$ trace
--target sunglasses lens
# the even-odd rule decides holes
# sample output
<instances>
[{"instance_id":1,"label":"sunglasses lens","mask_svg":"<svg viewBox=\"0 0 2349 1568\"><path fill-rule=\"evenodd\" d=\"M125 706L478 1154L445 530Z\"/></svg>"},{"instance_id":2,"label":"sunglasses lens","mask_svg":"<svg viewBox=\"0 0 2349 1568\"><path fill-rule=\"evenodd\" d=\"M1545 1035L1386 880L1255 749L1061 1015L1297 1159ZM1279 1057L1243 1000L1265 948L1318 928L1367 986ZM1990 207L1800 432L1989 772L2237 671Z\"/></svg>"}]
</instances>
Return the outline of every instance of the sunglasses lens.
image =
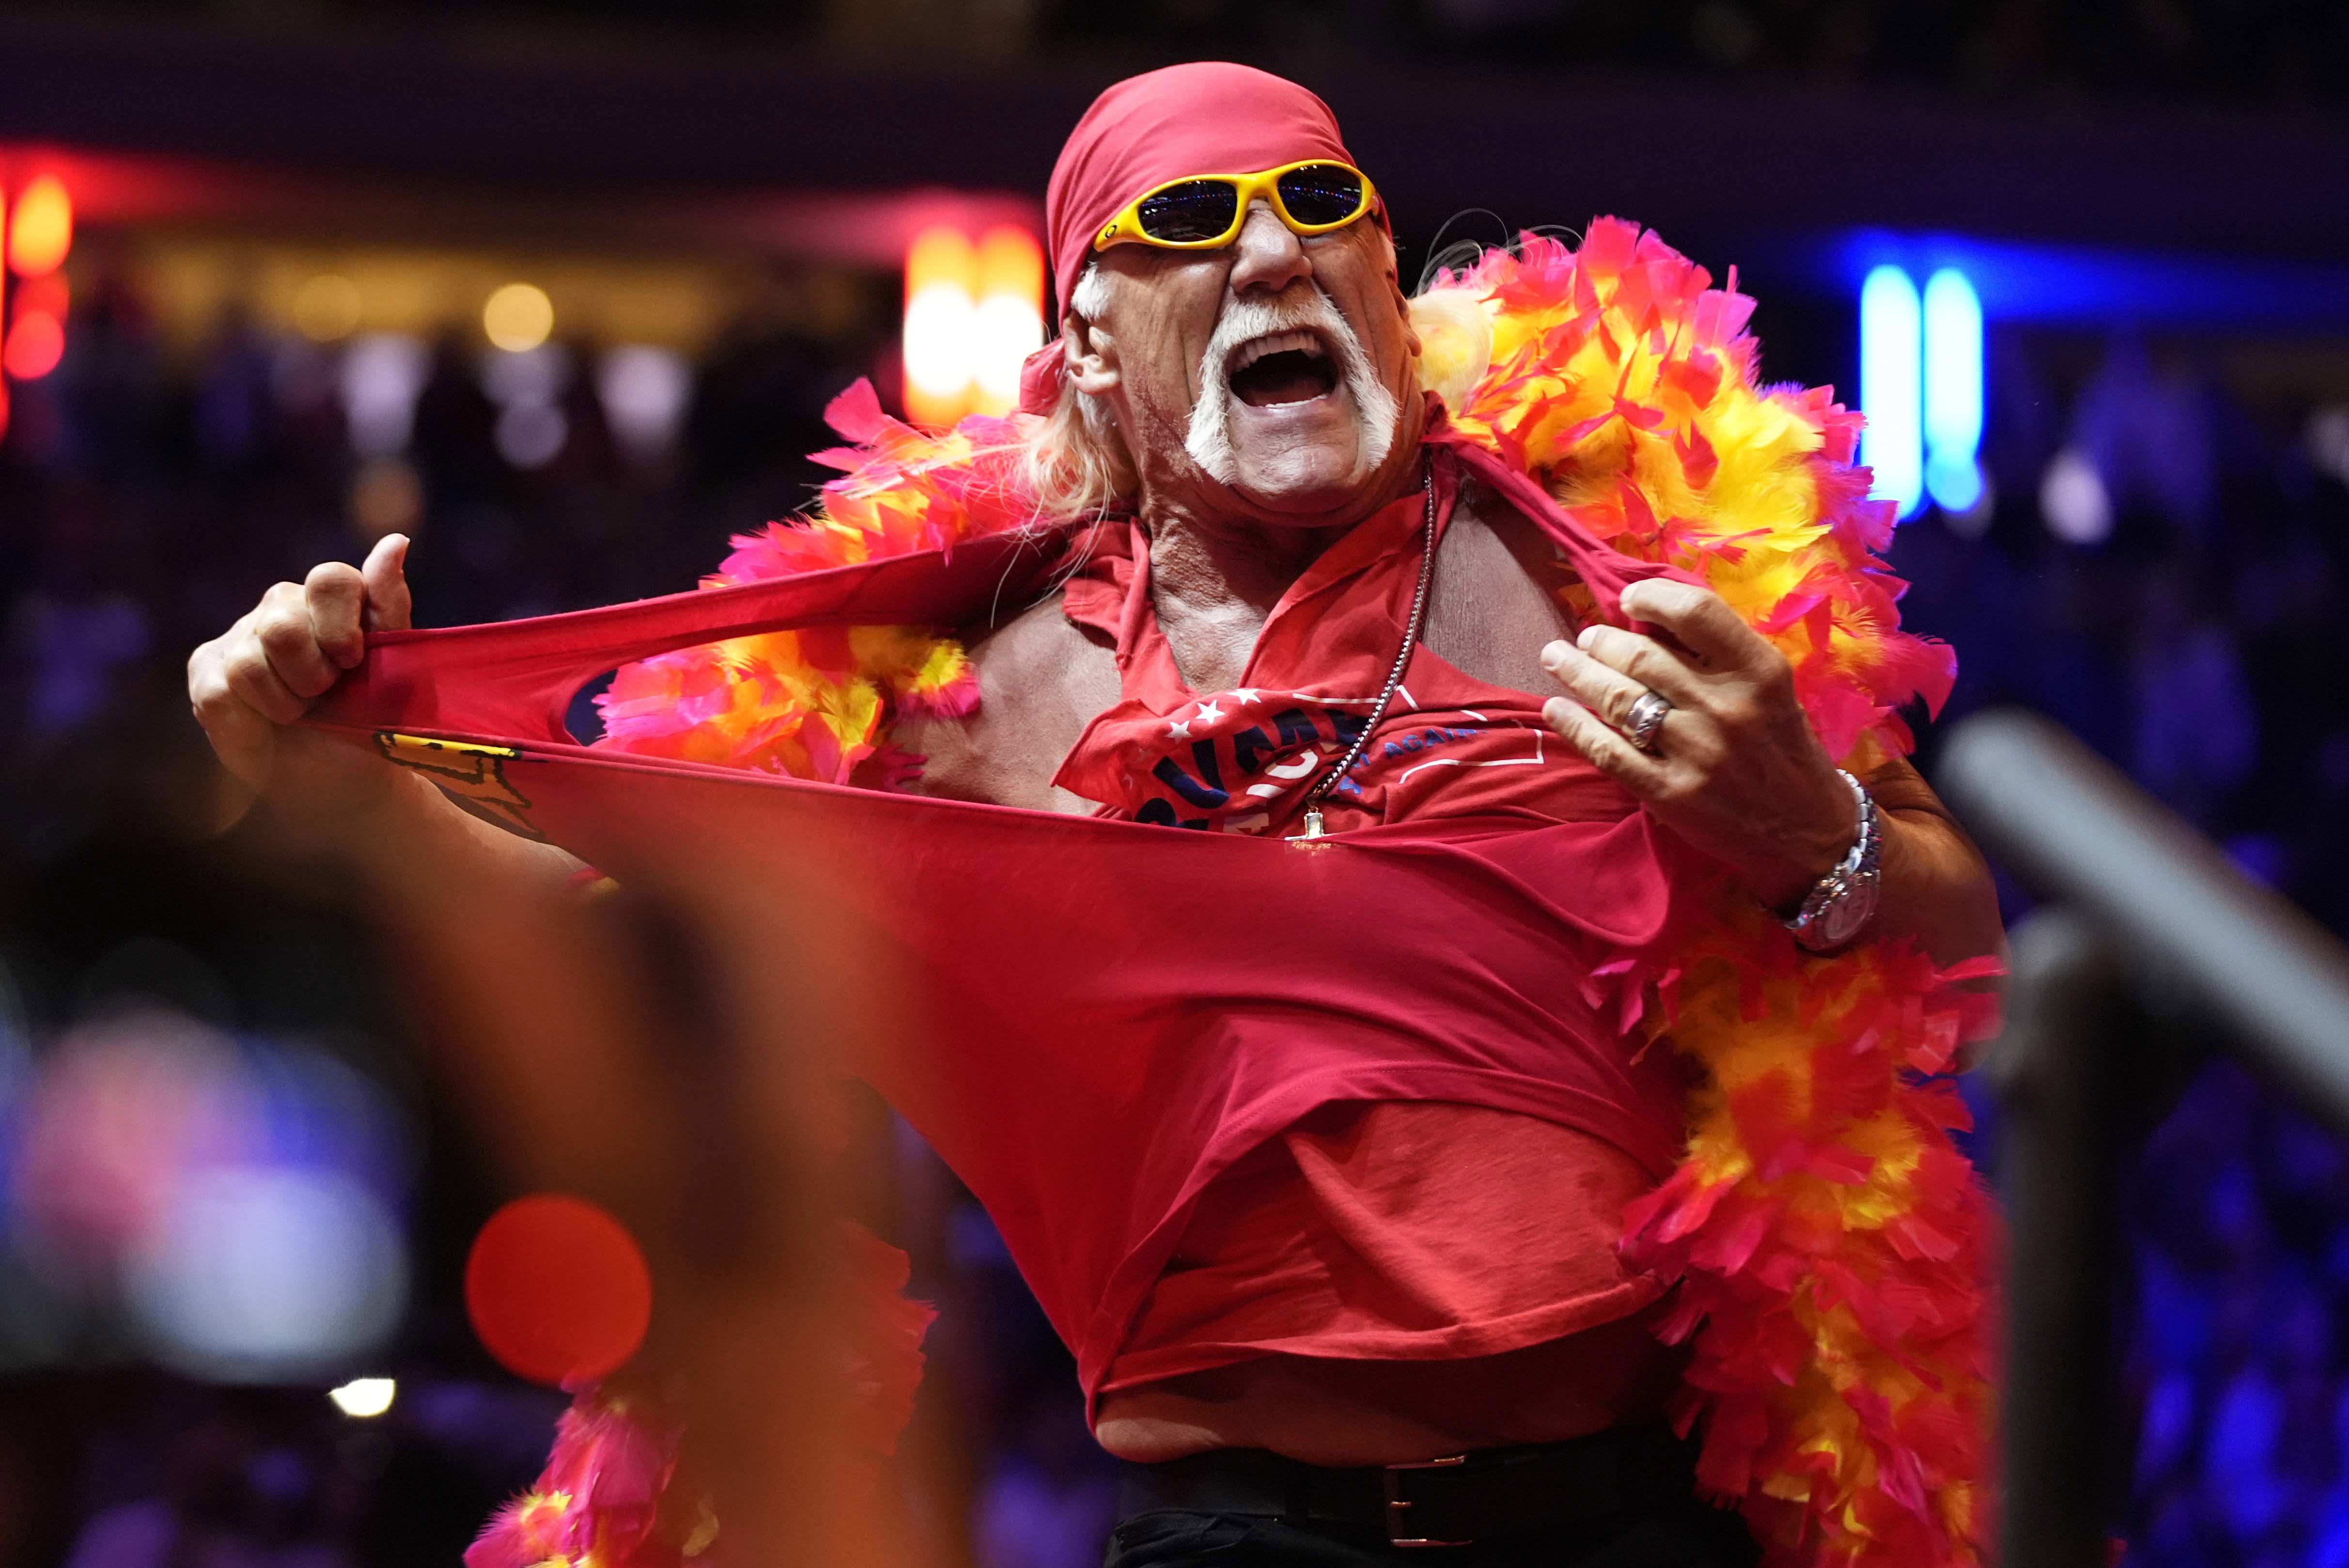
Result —
<instances>
[{"instance_id":1,"label":"sunglasses lens","mask_svg":"<svg viewBox=\"0 0 2349 1568\"><path fill-rule=\"evenodd\" d=\"M1344 165L1315 162L1282 173L1278 183L1281 201L1295 222L1309 226L1339 224L1357 215L1364 204L1362 177Z\"/></svg>"},{"instance_id":2,"label":"sunglasses lens","mask_svg":"<svg viewBox=\"0 0 2349 1568\"><path fill-rule=\"evenodd\" d=\"M1153 240L1174 243L1213 241L1229 231L1237 214L1237 191L1229 182L1202 180L1171 185L1143 198L1137 210L1141 230Z\"/></svg>"}]
</instances>

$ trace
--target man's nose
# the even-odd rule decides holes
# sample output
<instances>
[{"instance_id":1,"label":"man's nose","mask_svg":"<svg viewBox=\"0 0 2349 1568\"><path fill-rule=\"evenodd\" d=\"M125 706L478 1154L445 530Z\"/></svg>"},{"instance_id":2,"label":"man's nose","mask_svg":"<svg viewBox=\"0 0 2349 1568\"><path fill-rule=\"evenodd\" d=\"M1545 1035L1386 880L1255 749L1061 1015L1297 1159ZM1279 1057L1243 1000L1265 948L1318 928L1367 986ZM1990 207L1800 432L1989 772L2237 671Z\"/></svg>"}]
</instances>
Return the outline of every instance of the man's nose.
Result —
<instances>
[{"instance_id":1,"label":"man's nose","mask_svg":"<svg viewBox=\"0 0 2349 1568\"><path fill-rule=\"evenodd\" d=\"M1234 244L1229 285L1236 294L1256 290L1277 293L1312 272L1299 237L1284 224L1267 201L1260 198L1252 202Z\"/></svg>"}]
</instances>

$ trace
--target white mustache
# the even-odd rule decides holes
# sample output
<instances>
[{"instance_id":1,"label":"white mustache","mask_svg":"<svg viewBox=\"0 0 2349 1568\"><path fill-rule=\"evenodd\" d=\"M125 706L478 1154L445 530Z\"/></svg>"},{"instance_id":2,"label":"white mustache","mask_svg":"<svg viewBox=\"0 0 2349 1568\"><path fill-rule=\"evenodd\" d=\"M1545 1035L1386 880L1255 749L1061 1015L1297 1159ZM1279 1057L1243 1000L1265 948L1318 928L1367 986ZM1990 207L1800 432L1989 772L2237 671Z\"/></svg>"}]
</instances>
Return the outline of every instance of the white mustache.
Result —
<instances>
[{"instance_id":1,"label":"white mustache","mask_svg":"<svg viewBox=\"0 0 2349 1568\"><path fill-rule=\"evenodd\" d=\"M1376 469L1389 454L1400 411L1394 394L1381 381L1359 336L1319 284L1307 281L1304 287L1272 298L1236 298L1226 304L1201 359L1199 388L1185 438L1185 450L1203 470L1220 483L1234 484L1239 476L1229 437L1231 395L1228 371L1238 350L1255 339L1286 332L1314 331L1334 357L1340 383L1347 388L1361 424L1364 468Z\"/></svg>"}]
</instances>

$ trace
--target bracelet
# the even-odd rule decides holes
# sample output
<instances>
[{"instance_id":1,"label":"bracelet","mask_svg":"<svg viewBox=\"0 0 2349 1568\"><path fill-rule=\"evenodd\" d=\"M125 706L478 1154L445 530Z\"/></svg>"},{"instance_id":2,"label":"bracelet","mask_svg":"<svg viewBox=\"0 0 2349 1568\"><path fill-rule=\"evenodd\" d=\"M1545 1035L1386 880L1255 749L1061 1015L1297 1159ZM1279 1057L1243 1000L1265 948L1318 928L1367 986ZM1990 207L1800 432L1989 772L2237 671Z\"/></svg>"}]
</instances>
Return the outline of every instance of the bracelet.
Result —
<instances>
[{"instance_id":1,"label":"bracelet","mask_svg":"<svg viewBox=\"0 0 2349 1568\"><path fill-rule=\"evenodd\" d=\"M1842 861L1814 884L1793 914L1773 913L1806 950L1824 953L1842 946L1857 937L1874 917L1879 898L1881 840L1878 808L1860 781L1847 770L1837 770L1852 790L1858 809L1859 828L1857 841Z\"/></svg>"}]
</instances>

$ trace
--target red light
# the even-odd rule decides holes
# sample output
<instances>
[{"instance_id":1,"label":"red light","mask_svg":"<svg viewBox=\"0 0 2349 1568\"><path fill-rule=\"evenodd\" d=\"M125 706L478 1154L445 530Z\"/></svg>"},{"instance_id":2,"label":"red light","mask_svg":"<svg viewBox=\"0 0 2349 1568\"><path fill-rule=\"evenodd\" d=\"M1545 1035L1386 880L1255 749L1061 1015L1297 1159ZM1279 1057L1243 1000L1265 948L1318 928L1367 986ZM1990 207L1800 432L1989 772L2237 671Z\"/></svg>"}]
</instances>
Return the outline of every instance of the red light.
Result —
<instances>
[{"instance_id":1,"label":"red light","mask_svg":"<svg viewBox=\"0 0 2349 1568\"><path fill-rule=\"evenodd\" d=\"M64 325L51 312L19 310L7 333L5 348L0 348L0 369L13 378L26 382L42 377L53 371L62 358L65 346Z\"/></svg>"},{"instance_id":2,"label":"red light","mask_svg":"<svg viewBox=\"0 0 2349 1568\"><path fill-rule=\"evenodd\" d=\"M498 1210L476 1236L464 1274L468 1311L478 1338L497 1360L519 1377L559 1387L600 1378L631 1358L643 1341L651 1317L651 1281L642 1252L626 1228L602 1207L567 1194L542 1193L517 1200Z\"/></svg>"},{"instance_id":3,"label":"red light","mask_svg":"<svg viewBox=\"0 0 2349 1568\"><path fill-rule=\"evenodd\" d=\"M16 290L16 308L19 314L44 313L53 316L61 324L67 322L70 290L66 276L61 273L52 273L45 277L22 281Z\"/></svg>"},{"instance_id":4,"label":"red light","mask_svg":"<svg viewBox=\"0 0 2349 1568\"><path fill-rule=\"evenodd\" d=\"M33 181L18 196L6 240L9 266L22 277L44 277L62 264L71 248L73 234L73 207L69 193L58 179L46 175Z\"/></svg>"}]
</instances>

